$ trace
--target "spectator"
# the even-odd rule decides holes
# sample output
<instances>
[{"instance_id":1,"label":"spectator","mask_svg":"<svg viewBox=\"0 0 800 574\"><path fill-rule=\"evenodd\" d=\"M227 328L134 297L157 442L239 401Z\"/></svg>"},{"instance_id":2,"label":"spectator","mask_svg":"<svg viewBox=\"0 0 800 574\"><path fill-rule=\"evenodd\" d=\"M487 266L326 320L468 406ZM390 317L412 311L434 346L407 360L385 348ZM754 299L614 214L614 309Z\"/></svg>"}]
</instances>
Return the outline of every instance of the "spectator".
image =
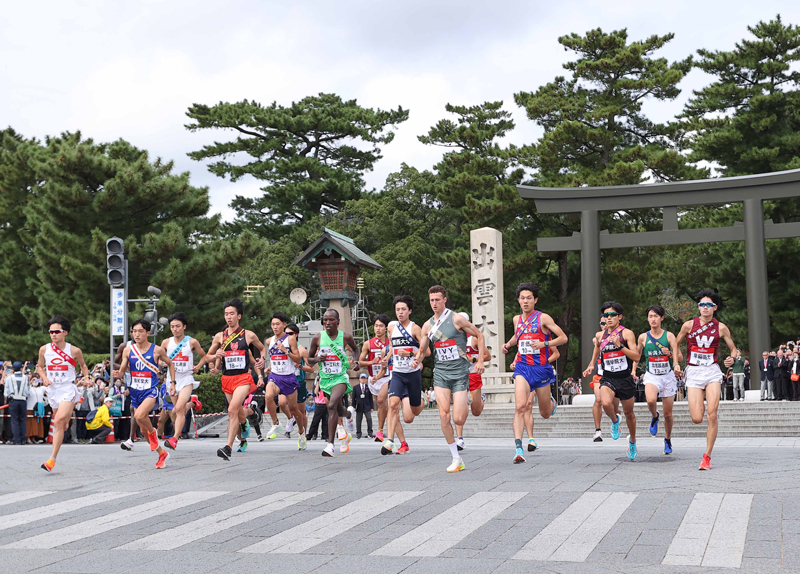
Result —
<instances>
[{"instance_id":1,"label":"spectator","mask_svg":"<svg viewBox=\"0 0 800 574\"><path fill-rule=\"evenodd\" d=\"M733 401L744 401L744 380L745 376L744 372L745 364L745 359L742 355L741 350L737 349L736 357L734 358L734 362L732 366L732 375L733 397Z\"/></svg>"},{"instance_id":2,"label":"spectator","mask_svg":"<svg viewBox=\"0 0 800 574\"><path fill-rule=\"evenodd\" d=\"M28 444L33 444L45 438L43 421L44 411L44 389L38 376L34 376L30 378L30 393L27 400L27 410L26 435Z\"/></svg>"},{"instance_id":3,"label":"spectator","mask_svg":"<svg viewBox=\"0 0 800 574\"><path fill-rule=\"evenodd\" d=\"M359 377L359 384L353 389L353 401L356 411L356 435L357 439L362 438L362 419L366 416L367 424L367 432L369 437L373 439L372 416L373 404L372 395L368 387L368 374L362 373Z\"/></svg>"},{"instance_id":4,"label":"spectator","mask_svg":"<svg viewBox=\"0 0 800 574\"><path fill-rule=\"evenodd\" d=\"M767 350L762 353L762 358L758 363L758 367L760 375L761 385L761 389L760 400L774 400L774 363Z\"/></svg>"},{"instance_id":5,"label":"spectator","mask_svg":"<svg viewBox=\"0 0 800 574\"><path fill-rule=\"evenodd\" d=\"M0 406L5 406L7 402L4 391L5 389L5 380L6 376L12 374L13 370L10 363L6 361L5 363L0 362L3 368L0 372ZM7 426L5 421L6 421L8 417L7 409L0 410L0 440L4 445L7 441L6 436L6 432L10 427L10 422Z\"/></svg>"},{"instance_id":6,"label":"spectator","mask_svg":"<svg viewBox=\"0 0 800 574\"><path fill-rule=\"evenodd\" d=\"M750 383L751 377L751 367L749 359L745 359L744 366L744 385L746 391L751 389Z\"/></svg>"},{"instance_id":7,"label":"spectator","mask_svg":"<svg viewBox=\"0 0 800 574\"><path fill-rule=\"evenodd\" d=\"M13 371L11 375L6 375L4 394L8 401L9 406L8 408L13 436L11 442L18 445L25 444L26 432L27 400L30 393L29 380L27 376L23 372L23 364L18 361L13 363L12 367Z\"/></svg>"},{"instance_id":8,"label":"spectator","mask_svg":"<svg viewBox=\"0 0 800 574\"><path fill-rule=\"evenodd\" d=\"M327 408L324 395L320 389L319 384L319 377L316 379L314 392L315 396L314 403L314 413L312 421L307 432L307 440L316 440L319 428L321 422L321 437L323 441L328 442L327 427L327 423L328 417L327 412Z\"/></svg>"},{"instance_id":9,"label":"spectator","mask_svg":"<svg viewBox=\"0 0 800 574\"><path fill-rule=\"evenodd\" d=\"M86 424L87 437L91 437L90 444L104 444L113 427L110 418L109 409L114 400L112 397L106 397L102 405L97 409L93 420Z\"/></svg>"},{"instance_id":10,"label":"spectator","mask_svg":"<svg viewBox=\"0 0 800 574\"><path fill-rule=\"evenodd\" d=\"M102 382L102 378L98 376L92 382L91 378L85 383L79 386L77 390L82 400L75 408L76 418L76 438L79 443L86 443L88 442L86 417L89 413L97 408L94 397L97 386L97 381Z\"/></svg>"},{"instance_id":11,"label":"spectator","mask_svg":"<svg viewBox=\"0 0 800 574\"><path fill-rule=\"evenodd\" d=\"M570 396L569 400L569 404L573 404L575 395L579 394L578 387L577 383L571 378L569 378L570 385L569 386L569 392Z\"/></svg>"},{"instance_id":12,"label":"spectator","mask_svg":"<svg viewBox=\"0 0 800 574\"><path fill-rule=\"evenodd\" d=\"M795 347L791 357L791 360L789 364L789 369L790 381L792 388L792 400L796 401L800 400L800 355L798 355L798 347Z\"/></svg>"},{"instance_id":13,"label":"spectator","mask_svg":"<svg viewBox=\"0 0 800 574\"><path fill-rule=\"evenodd\" d=\"M789 379L789 359L784 355L784 351L781 347L777 352L774 364L775 380L775 399L785 401L791 397L791 387Z\"/></svg>"},{"instance_id":14,"label":"spectator","mask_svg":"<svg viewBox=\"0 0 800 574\"><path fill-rule=\"evenodd\" d=\"M429 407L434 409L438 408L435 391L432 387L428 389L427 393L428 397Z\"/></svg>"}]
</instances>

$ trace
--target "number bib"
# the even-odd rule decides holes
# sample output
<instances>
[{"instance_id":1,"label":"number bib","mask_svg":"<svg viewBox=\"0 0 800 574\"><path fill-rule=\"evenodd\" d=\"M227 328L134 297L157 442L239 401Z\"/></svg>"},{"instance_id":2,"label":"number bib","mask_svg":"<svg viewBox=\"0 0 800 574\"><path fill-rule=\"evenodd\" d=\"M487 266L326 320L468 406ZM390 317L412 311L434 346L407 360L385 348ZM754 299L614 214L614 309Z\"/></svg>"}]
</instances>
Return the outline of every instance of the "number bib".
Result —
<instances>
[{"instance_id":1,"label":"number bib","mask_svg":"<svg viewBox=\"0 0 800 574\"><path fill-rule=\"evenodd\" d=\"M66 382L69 369L68 365L48 365L47 367L48 377L53 384L61 383Z\"/></svg>"},{"instance_id":2,"label":"number bib","mask_svg":"<svg viewBox=\"0 0 800 574\"><path fill-rule=\"evenodd\" d=\"M453 361L459 358L458 348L455 340L453 339L443 341L439 341L434 344L437 360L443 362Z\"/></svg>"},{"instance_id":3,"label":"number bib","mask_svg":"<svg viewBox=\"0 0 800 574\"><path fill-rule=\"evenodd\" d=\"M247 351L243 350L232 350L230 351L225 351L225 366L226 370L242 370L246 368L246 355Z\"/></svg>"},{"instance_id":4,"label":"number bib","mask_svg":"<svg viewBox=\"0 0 800 574\"><path fill-rule=\"evenodd\" d=\"M342 373L342 362L337 355L333 352L331 348L327 347L320 350L324 356L324 362L321 363L321 373L328 375L337 375Z\"/></svg>"},{"instance_id":5,"label":"number bib","mask_svg":"<svg viewBox=\"0 0 800 574\"><path fill-rule=\"evenodd\" d=\"M413 358L413 348L409 346L404 347L397 347L393 348L393 362L394 366L400 369L410 369ZM412 353L412 356L401 356L397 353L402 350L403 351L408 351Z\"/></svg>"},{"instance_id":6,"label":"number bib","mask_svg":"<svg viewBox=\"0 0 800 574\"><path fill-rule=\"evenodd\" d=\"M521 335L518 341L518 351L520 355L533 355L539 351L533 349L533 343L538 340L543 340L535 334L531 333L526 333Z\"/></svg>"},{"instance_id":7,"label":"number bib","mask_svg":"<svg viewBox=\"0 0 800 574\"><path fill-rule=\"evenodd\" d=\"M384 348L370 348L370 353L373 359L378 359L383 357ZM377 377L381 369L381 365L382 364L378 363L370 366L370 370L373 377Z\"/></svg>"},{"instance_id":8,"label":"number bib","mask_svg":"<svg viewBox=\"0 0 800 574\"><path fill-rule=\"evenodd\" d=\"M696 366L711 366L714 362L714 353L706 349L697 347L693 347L690 354L689 363Z\"/></svg>"},{"instance_id":9,"label":"number bib","mask_svg":"<svg viewBox=\"0 0 800 574\"><path fill-rule=\"evenodd\" d=\"M293 363L290 365L288 356L284 354L275 354L270 356L270 361L271 371L277 374L287 374L291 372L293 368Z\"/></svg>"},{"instance_id":10,"label":"number bib","mask_svg":"<svg viewBox=\"0 0 800 574\"><path fill-rule=\"evenodd\" d=\"M653 357L649 357L648 362L648 368L649 372L655 375L665 375L670 372L669 363L669 358L665 356L655 356Z\"/></svg>"},{"instance_id":11,"label":"number bib","mask_svg":"<svg viewBox=\"0 0 800 574\"><path fill-rule=\"evenodd\" d=\"M181 373L185 373L189 372L189 357L182 351L181 353L175 356L172 360L176 374Z\"/></svg>"},{"instance_id":12,"label":"number bib","mask_svg":"<svg viewBox=\"0 0 800 574\"><path fill-rule=\"evenodd\" d=\"M611 372L620 372L626 370L627 366L627 358L621 350L606 352L602 353L603 363L603 370Z\"/></svg>"},{"instance_id":13,"label":"number bib","mask_svg":"<svg viewBox=\"0 0 800 574\"><path fill-rule=\"evenodd\" d=\"M150 389L152 386L152 379L150 371L131 371L131 388L140 391Z\"/></svg>"}]
</instances>

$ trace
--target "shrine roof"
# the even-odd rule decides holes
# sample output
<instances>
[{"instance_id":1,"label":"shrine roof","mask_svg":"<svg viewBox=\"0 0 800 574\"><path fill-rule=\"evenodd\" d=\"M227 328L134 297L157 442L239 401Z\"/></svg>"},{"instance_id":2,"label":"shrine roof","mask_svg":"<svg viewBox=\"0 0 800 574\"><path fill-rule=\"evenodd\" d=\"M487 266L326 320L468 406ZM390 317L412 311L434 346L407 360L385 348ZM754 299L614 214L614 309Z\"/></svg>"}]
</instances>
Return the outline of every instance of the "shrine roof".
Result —
<instances>
[{"instance_id":1,"label":"shrine roof","mask_svg":"<svg viewBox=\"0 0 800 574\"><path fill-rule=\"evenodd\" d=\"M323 234L307 249L294 261L294 264L306 267L313 263L313 259L323 252L329 252L335 250L348 260L358 266L378 270L383 267L356 246L353 240L350 238L327 228L324 228Z\"/></svg>"}]
</instances>

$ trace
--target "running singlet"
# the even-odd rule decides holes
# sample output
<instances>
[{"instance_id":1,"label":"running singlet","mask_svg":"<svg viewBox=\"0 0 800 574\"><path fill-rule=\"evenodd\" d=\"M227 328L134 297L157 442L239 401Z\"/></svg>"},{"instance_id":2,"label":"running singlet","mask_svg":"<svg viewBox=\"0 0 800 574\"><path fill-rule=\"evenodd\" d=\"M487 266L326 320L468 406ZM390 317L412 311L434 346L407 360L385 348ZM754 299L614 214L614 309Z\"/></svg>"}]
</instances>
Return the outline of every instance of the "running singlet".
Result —
<instances>
[{"instance_id":1,"label":"running singlet","mask_svg":"<svg viewBox=\"0 0 800 574\"><path fill-rule=\"evenodd\" d=\"M131 373L131 388L135 390L142 391L158 386L158 375L154 356L155 344L151 344L147 351L143 353L135 345L131 345L128 359ZM143 362L137 355L137 351L144 360Z\"/></svg>"},{"instance_id":2,"label":"running singlet","mask_svg":"<svg viewBox=\"0 0 800 574\"><path fill-rule=\"evenodd\" d=\"M393 370L399 373L409 373L419 371L420 367L419 365L414 369L411 368L411 364L414 360L414 356L420 347L411 343L416 340L407 338L403 333L403 328L409 336L413 338L413 330L414 322L410 321L407 327L402 327L399 322L394 326L391 337L391 342L393 350L393 355L392 359L393 365ZM402 356L398 355L398 351L409 351L412 356Z\"/></svg>"},{"instance_id":3,"label":"running singlet","mask_svg":"<svg viewBox=\"0 0 800 574\"><path fill-rule=\"evenodd\" d=\"M336 339L331 339L325 330L320 333L320 352L324 357L324 362L320 362L320 377L322 381L340 378L343 376L347 378L346 372L350 365L344 349L343 331L339 331Z\"/></svg>"},{"instance_id":4,"label":"running singlet","mask_svg":"<svg viewBox=\"0 0 800 574\"><path fill-rule=\"evenodd\" d=\"M46 348L44 356L48 378L53 385L68 384L74 383L76 379L76 371L73 357L71 351L71 344L66 343L64 351L59 350L52 342Z\"/></svg>"},{"instance_id":5,"label":"running singlet","mask_svg":"<svg viewBox=\"0 0 800 574\"><path fill-rule=\"evenodd\" d=\"M649 332L645 334L645 343L643 351L643 355L647 361L646 366L647 372L659 376L666 375L672 372L673 364L671 353L669 348L667 332L663 331L662 336L655 340L658 344L654 343L652 336Z\"/></svg>"},{"instance_id":6,"label":"running singlet","mask_svg":"<svg viewBox=\"0 0 800 574\"><path fill-rule=\"evenodd\" d=\"M193 375L192 370L194 366L194 355L191 348L191 340L190 338L180 350L180 352L171 359L173 363L177 379L187 375ZM173 336L168 340L167 353L169 357L181 343L176 343ZM171 384L172 380L168 370L166 381Z\"/></svg>"},{"instance_id":7,"label":"running singlet","mask_svg":"<svg viewBox=\"0 0 800 574\"><path fill-rule=\"evenodd\" d=\"M469 373L475 373L476 365L474 361L478 356L479 354L477 347L474 346L474 336L469 336L467 340L466 354L470 361L470 366Z\"/></svg>"},{"instance_id":8,"label":"running singlet","mask_svg":"<svg viewBox=\"0 0 800 574\"><path fill-rule=\"evenodd\" d=\"M432 317L429 323L430 329L428 337L434 344L434 364L439 373L452 376L457 376L468 372L469 366L466 357L466 350L467 336L465 332L459 330L455 327L453 319L454 315L448 308L436 322Z\"/></svg>"},{"instance_id":9,"label":"running singlet","mask_svg":"<svg viewBox=\"0 0 800 574\"><path fill-rule=\"evenodd\" d=\"M621 346L615 346L611 339L612 334L606 331L601 342L605 341L605 345L602 347L600 352L604 377L618 379L629 377L631 375L632 363L622 350L623 348L627 348L627 343L622 336L625 327L619 326L613 333L619 336L620 340Z\"/></svg>"},{"instance_id":10,"label":"running singlet","mask_svg":"<svg viewBox=\"0 0 800 574\"><path fill-rule=\"evenodd\" d=\"M272 374L285 376L295 374L295 367L293 363L286 352L280 350L277 344L279 341L285 348L289 349L287 340L289 335L284 334L277 342L275 336L269 339L267 346L270 360L270 370Z\"/></svg>"},{"instance_id":11,"label":"running singlet","mask_svg":"<svg viewBox=\"0 0 800 574\"><path fill-rule=\"evenodd\" d=\"M382 359L388 342L387 340L381 340L376 337L372 337L368 342L369 346L369 351L367 355L367 360L370 361ZM380 362L369 366L371 377L377 377L381 369L381 365ZM388 370L384 378L389 376Z\"/></svg>"},{"instance_id":12,"label":"running singlet","mask_svg":"<svg viewBox=\"0 0 800 574\"><path fill-rule=\"evenodd\" d=\"M526 320L520 314L516 331L518 352L520 356L520 362L524 364L536 366L547 366L550 355L550 350L547 346L538 350L534 350L532 344L537 341L543 342L550 340L551 336L542 332L542 328L540 324L540 320L542 313L539 311L534 311Z\"/></svg>"},{"instance_id":13,"label":"running singlet","mask_svg":"<svg viewBox=\"0 0 800 574\"><path fill-rule=\"evenodd\" d=\"M228 376L240 375L249 372L250 366L248 348L244 329L241 329L231 341L227 345L223 345L222 349L225 355L222 367L222 374ZM227 329L222 334L223 344L230 336Z\"/></svg>"},{"instance_id":14,"label":"running singlet","mask_svg":"<svg viewBox=\"0 0 800 574\"><path fill-rule=\"evenodd\" d=\"M708 323L702 326L699 318L694 318L691 330L687 337L688 357L687 364L695 366L710 366L717 363L717 349L719 345L720 338L719 329L719 320L713 319Z\"/></svg>"}]
</instances>

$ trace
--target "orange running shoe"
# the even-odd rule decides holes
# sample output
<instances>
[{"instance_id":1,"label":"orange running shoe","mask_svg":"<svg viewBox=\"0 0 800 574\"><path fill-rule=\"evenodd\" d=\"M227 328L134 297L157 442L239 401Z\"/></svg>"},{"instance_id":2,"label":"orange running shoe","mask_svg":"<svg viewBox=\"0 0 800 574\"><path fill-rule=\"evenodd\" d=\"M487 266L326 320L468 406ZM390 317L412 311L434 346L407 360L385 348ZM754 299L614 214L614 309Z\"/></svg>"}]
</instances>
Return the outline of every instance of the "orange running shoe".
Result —
<instances>
[{"instance_id":1,"label":"orange running shoe","mask_svg":"<svg viewBox=\"0 0 800 574\"><path fill-rule=\"evenodd\" d=\"M168 452L163 450L161 454L160 454L155 466L156 469L161 469L165 467L165 464L167 460L170 456Z\"/></svg>"},{"instance_id":2,"label":"orange running shoe","mask_svg":"<svg viewBox=\"0 0 800 574\"><path fill-rule=\"evenodd\" d=\"M710 457L706 454L704 454L700 465L699 470L709 470L710 468Z\"/></svg>"},{"instance_id":3,"label":"orange running shoe","mask_svg":"<svg viewBox=\"0 0 800 574\"><path fill-rule=\"evenodd\" d=\"M158 441L157 433L158 432L154 431L148 435L148 439L150 446L150 450L153 451L157 450L159 446Z\"/></svg>"},{"instance_id":4,"label":"orange running shoe","mask_svg":"<svg viewBox=\"0 0 800 574\"><path fill-rule=\"evenodd\" d=\"M49 472L51 472L53 469L56 463L56 462L51 456L46 462L41 465L41 468Z\"/></svg>"},{"instance_id":5,"label":"orange running shoe","mask_svg":"<svg viewBox=\"0 0 800 574\"><path fill-rule=\"evenodd\" d=\"M402 441L400 448L398 449L396 454L404 454L408 452L410 450L408 445L406 441Z\"/></svg>"},{"instance_id":6,"label":"orange running shoe","mask_svg":"<svg viewBox=\"0 0 800 574\"><path fill-rule=\"evenodd\" d=\"M176 438L174 437L173 437L168 439L164 440L163 446L172 450L175 450L178 442Z\"/></svg>"}]
</instances>

